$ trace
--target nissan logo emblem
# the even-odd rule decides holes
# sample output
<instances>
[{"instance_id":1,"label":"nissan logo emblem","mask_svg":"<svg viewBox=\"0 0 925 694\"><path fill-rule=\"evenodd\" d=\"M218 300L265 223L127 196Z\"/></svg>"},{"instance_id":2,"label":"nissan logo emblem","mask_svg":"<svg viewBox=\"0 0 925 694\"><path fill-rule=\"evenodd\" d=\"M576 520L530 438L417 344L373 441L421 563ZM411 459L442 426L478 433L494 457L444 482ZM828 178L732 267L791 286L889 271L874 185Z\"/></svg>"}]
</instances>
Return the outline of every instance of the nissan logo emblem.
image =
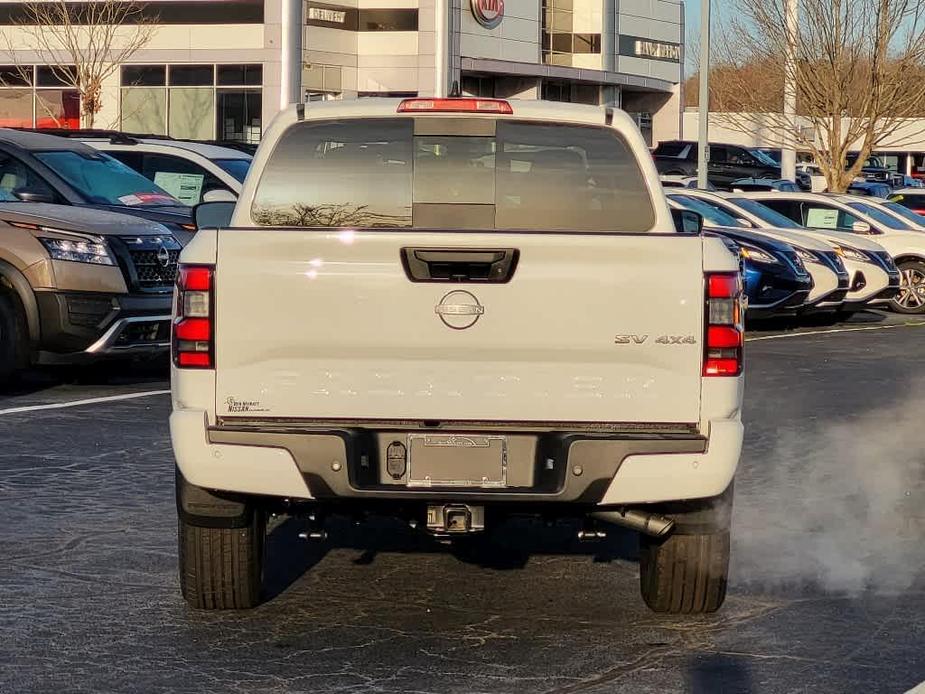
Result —
<instances>
[{"instance_id":1,"label":"nissan logo emblem","mask_svg":"<svg viewBox=\"0 0 925 694\"><path fill-rule=\"evenodd\" d=\"M472 293L462 290L448 292L435 307L435 312L446 326L456 330L464 330L474 325L485 312L485 308Z\"/></svg>"},{"instance_id":2,"label":"nissan logo emblem","mask_svg":"<svg viewBox=\"0 0 925 694\"><path fill-rule=\"evenodd\" d=\"M502 21L504 14L504 0L471 0L471 10L474 17L478 23L488 29L492 29L498 26Z\"/></svg>"},{"instance_id":3,"label":"nissan logo emblem","mask_svg":"<svg viewBox=\"0 0 925 694\"><path fill-rule=\"evenodd\" d=\"M158 248L156 257L161 267L166 268L170 265L170 254L167 248L163 244Z\"/></svg>"}]
</instances>

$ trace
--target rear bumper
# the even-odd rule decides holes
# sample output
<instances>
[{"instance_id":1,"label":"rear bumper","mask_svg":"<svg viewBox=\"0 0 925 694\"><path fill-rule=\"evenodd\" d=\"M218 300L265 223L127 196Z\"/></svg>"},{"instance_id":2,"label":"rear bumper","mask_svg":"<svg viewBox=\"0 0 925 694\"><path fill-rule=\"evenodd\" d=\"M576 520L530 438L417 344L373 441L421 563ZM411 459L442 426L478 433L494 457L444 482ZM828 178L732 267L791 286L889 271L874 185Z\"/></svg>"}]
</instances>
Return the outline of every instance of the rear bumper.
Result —
<instances>
[{"instance_id":1,"label":"rear bumper","mask_svg":"<svg viewBox=\"0 0 925 694\"><path fill-rule=\"evenodd\" d=\"M510 471L523 484L498 488L413 487L383 479L381 464L384 454L382 442L408 432L353 429L316 429L287 427L270 430L207 427L206 414L200 410L175 410L170 417L171 436L179 469L190 484L214 490L297 499L338 500L454 501L493 504L575 503L580 504L637 504L712 497L724 492L733 478L741 449L743 430L739 420L718 420L711 422L709 437L689 434L593 434L585 432L510 432L510 438L520 437L517 452L511 447Z\"/></svg>"},{"instance_id":2,"label":"rear bumper","mask_svg":"<svg viewBox=\"0 0 925 694\"><path fill-rule=\"evenodd\" d=\"M41 331L39 359L40 363L71 363L91 360L108 356L166 352L169 348L172 294L142 295L45 291L37 293Z\"/></svg>"}]
</instances>

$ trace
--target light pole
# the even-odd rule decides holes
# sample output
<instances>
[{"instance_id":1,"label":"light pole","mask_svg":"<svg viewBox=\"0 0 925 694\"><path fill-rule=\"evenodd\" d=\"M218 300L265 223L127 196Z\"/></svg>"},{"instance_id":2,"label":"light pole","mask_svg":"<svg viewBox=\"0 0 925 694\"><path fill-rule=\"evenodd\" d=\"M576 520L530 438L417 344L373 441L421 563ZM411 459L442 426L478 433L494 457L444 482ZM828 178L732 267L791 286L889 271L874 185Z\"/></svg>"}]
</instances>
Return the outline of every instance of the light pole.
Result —
<instances>
[{"instance_id":1,"label":"light pole","mask_svg":"<svg viewBox=\"0 0 925 694\"><path fill-rule=\"evenodd\" d=\"M301 83L303 58L302 53L303 35L304 29L303 0L282 0L280 55L281 65L280 98L280 108L284 109L291 104L304 102Z\"/></svg>"},{"instance_id":2,"label":"light pole","mask_svg":"<svg viewBox=\"0 0 925 694\"><path fill-rule=\"evenodd\" d=\"M449 16L450 10L448 0L438 0L435 4L434 14L435 22L435 31L434 35L435 47L435 74L434 97L446 97L449 92L448 78L449 48Z\"/></svg>"},{"instance_id":3,"label":"light pole","mask_svg":"<svg viewBox=\"0 0 925 694\"><path fill-rule=\"evenodd\" d=\"M711 0L701 0L701 19L699 97L698 167L698 187L706 190L708 183L708 173L709 151L708 139L709 135L709 85Z\"/></svg>"},{"instance_id":4,"label":"light pole","mask_svg":"<svg viewBox=\"0 0 925 694\"><path fill-rule=\"evenodd\" d=\"M794 180L796 172L795 134L796 130L796 106L797 92L795 79L796 65L796 50L798 26L798 7L797 0L785 0L785 18L787 34L787 54L785 58L784 93L783 111L785 126L788 132L782 137L781 168L782 179Z\"/></svg>"}]
</instances>

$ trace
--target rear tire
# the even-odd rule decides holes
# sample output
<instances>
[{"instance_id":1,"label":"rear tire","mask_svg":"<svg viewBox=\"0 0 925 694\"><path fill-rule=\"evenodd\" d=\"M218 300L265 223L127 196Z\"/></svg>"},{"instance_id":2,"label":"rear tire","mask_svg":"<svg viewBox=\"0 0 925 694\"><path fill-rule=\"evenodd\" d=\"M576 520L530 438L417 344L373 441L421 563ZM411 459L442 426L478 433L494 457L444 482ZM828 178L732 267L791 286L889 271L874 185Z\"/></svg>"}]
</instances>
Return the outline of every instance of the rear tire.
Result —
<instances>
[{"instance_id":1,"label":"rear tire","mask_svg":"<svg viewBox=\"0 0 925 694\"><path fill-rule=\"evenodd\" d=\"M658 613L691 614L716 612L722 605L726 596L730 551L730 525L733 489L732 484L726 492L691 509L678 512L676 505L670 505L665 509L677 524L675 531L666 538L656 538L640 535L640 587L643 598L650 609Z\"/></svg>"},{"instance_id":2,"label":"rear tire","mask_svg":"<svg viewBox=\"0 0 925 694\"><path fill-rule=\"evenodd\" d=\"M248 524L239 528L214 528L191 525L180 518L178 522L179 568L181 593L192 608L211 610L254 608L260 601L264 561L266 522L264 512L255 509Z\"/></svg>"},{"instance_id":3,"label":"rear tire","mask_svg":"<svg viewBox=\"0 0 925 694\"><path fill-rule=\"evenodd\" d=\"M673 535L663 540L641 537L640 580L642 596L650 609L658 613L692 614L716 612L722 605L726 595L730 545L729 530L717 533L690 535Z\"/></svg>"}]
</instances>

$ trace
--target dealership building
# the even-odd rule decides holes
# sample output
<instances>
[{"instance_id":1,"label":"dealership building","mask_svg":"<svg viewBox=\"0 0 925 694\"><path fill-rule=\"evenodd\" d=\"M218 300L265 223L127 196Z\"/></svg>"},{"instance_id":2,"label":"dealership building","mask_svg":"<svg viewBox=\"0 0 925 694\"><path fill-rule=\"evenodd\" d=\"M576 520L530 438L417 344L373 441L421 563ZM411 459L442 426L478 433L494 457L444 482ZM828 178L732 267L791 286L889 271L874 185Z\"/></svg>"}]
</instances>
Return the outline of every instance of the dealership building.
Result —
<instances>
[{"instance_id":1,"label":"dealership building","mask_svg":"<svg viewBox=\"0 0 925 694\"><path fill-rule=\"evenodd\" d=\"M108 76L95 126L195 139L220 139L256 142L280 105L287 66L299 63L283 59L287 23L301 11L301 93L306 101L387 96L431 96L452 93L515 99L539 99L617 105L633 115L650 141L677 137L680 131L684 25L682 0L340 0L336 2L307 1L292 14L288 0L162 0L142 3L145 13L158 26L148 42ZM79 127L79 95L60 79L61 72L50 67L17 24L23 20L22 2L0 2L0 125Z\"/></svg>"}]
</instances>

